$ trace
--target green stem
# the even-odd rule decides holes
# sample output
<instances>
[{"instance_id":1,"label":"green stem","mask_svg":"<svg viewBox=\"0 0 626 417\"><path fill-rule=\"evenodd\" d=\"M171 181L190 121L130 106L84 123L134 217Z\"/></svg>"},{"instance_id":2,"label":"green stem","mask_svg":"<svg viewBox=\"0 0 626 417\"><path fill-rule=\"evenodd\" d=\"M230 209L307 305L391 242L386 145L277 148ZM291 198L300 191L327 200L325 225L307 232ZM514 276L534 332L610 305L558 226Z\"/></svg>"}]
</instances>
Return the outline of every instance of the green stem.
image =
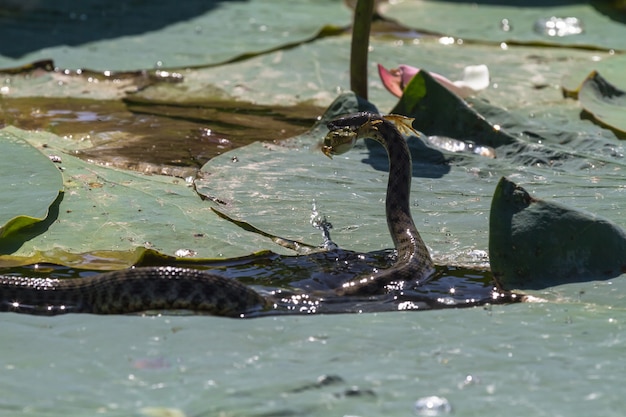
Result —
<instances>
[{"instance_id":1,"label":"green stem","mask_svg":"<svg viewBox=\"0 0 626 417\"><path fill-rule=\"evenodd\" d=\"M355 9L352 37L350 64L350 85L353 92L364 99L368 99L367 77L368 53L371 22L374 8L374 0L358 0Z\"/></svg>"}]
</instances>

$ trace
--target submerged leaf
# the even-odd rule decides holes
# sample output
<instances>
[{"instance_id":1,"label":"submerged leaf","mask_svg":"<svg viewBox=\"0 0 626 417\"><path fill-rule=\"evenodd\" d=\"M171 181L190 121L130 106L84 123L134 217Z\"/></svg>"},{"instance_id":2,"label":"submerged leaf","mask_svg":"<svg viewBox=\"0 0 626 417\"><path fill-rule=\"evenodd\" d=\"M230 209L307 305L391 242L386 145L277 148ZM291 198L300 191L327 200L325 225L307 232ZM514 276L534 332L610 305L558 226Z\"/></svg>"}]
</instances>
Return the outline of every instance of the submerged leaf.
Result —
<instances>
[{"instance_id":1,"label":"submerged leaf","mask_svg":"<svg viewBox=\"0 0 626 417\"><path fill-rule=\"evenodd\" d=\"M209 96L193 100L179 93L178 100L174 103L164 101L167 96L158 101L135 97L125 103L112 100L97 100L66 97L62 98L25 97L21 98L3 97L0 109L0 121L25 130L47 130L65 138L60 144L63 150L82 159L101 165L184 178L195 175L199 167L211 158L228 150L256 141L273 141L291 137L308 129L321 108L306 104L291 106L265 106L242 102L226 98L220 99Z\"/></svg>"},{"instance_id":2,"label":"submerged leaf","mask_svg":"<svg viewBox=\"0 0 626 417\"><path fill-rule=\"evenodd\" d=\"M489 232L489 245L491 268L495 277L504 289L540 289L562 284L581 281L616 277L626 270L626 232L609 220L556 203L544 201L531 196L521 187L503 177L497 185L491 205Z\"/></svg>"}]
</instances>

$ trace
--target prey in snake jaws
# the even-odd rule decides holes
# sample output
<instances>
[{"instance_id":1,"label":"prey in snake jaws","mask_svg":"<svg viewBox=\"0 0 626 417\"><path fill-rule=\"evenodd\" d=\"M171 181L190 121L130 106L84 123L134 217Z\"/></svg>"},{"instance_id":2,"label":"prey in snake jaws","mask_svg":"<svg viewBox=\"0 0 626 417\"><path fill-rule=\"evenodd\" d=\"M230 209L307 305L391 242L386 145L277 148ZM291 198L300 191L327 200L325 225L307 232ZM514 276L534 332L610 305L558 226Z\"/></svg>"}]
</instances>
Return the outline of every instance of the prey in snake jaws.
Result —
<instances>
[{"instance_id":1,"label":"prey in snake jaws","mask_svg":"<svg viewBox=\"0 0 626 417\"><path fill-rule=\"evenodd\" d=\"M212 272L174 267L140 267L100 274L86 278L59 279L33 278L0 275L0 311L47 315L70 313L123 314L154 310L189 310L200 313L234 317L246 317L285 312L298 312L292 306L305 304L312 307L307 312L327 311L338 312L334 310L316 310L315 306L335 303L345 299L366 300L375 296L400 293L405 289L418 287L432 278L435 270L428 250L415 226L409 209L412 168L411 156L406 142L399 130L405 133L411 130L411 119L400 116L383 116L371 113L357 113L328 122L329 131L324 140L322 152L329 157L349 151L358 139L371 138L382 144L387 151L389 159L389 175L385 203L387 223L397 254L395 261L390 267L341 283L335 288L310 294L301 290L260 292L240 282Z\"/></svg>"}]
</instances>

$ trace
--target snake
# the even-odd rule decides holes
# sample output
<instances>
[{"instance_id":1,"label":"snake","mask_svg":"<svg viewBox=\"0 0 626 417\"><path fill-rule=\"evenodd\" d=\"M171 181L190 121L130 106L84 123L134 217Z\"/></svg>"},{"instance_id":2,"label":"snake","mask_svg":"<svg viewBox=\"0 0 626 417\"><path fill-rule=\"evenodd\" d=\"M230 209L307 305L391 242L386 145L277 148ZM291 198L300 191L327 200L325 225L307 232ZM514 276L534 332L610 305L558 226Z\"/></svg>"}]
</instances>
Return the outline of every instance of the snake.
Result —
<instances>
[{"instance_id":1,"label":"snake","mask_svg":"<svg viewBox=\"0 0 626 417\"><path fill-rule=\"evenodd\" d=\"M382 292L391 286L402 288L407 282L417 286L424 283L434 274L434 266L427 247L422 240L412 218L409 205L412 173L411 155L406 141L400 132L411 130L411 119L392 115L385 116L368 112L361 112L340 117L327 123L328 132L323 142L322 151L328 158L349 151L359 139L370 138L382 144L387 151L389 159L389 172L385 204L388 227L397 253L396 260L390 267L357 277L328 292L316 295L275 293L264 294L240 282L209 271L170 266L148 267L137 267L99 274L84 278L36 278L0 274L0 311L45 315L55 315L68 313L125 314L154 310L190 310L194 312L221 316L242 317L276 308L279 300L287 298L299 302L318 303L329 297L368 296Z\"/></svg>"}]
</instances>

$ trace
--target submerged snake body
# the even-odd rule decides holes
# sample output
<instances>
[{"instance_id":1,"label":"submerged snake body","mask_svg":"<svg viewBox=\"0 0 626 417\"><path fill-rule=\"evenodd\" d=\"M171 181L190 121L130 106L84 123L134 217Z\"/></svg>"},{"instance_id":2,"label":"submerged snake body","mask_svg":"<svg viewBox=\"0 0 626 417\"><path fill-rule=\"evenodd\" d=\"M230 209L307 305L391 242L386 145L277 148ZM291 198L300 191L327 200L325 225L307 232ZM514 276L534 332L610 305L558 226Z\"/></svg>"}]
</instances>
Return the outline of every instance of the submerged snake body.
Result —
<instances>
[{"instance_id":1,"label":"submerged snake body","mask_svg":"<svg viewBox=\"0 0 626 417\"><path fill-rule=\"evenodd\" d=\"M101 274L87 278L65 279L52 279L0 276L0 310L26 313L51 315L67 313L120 314L153 310L191 310L210 314L235 317L274 308L285 297L281 294L263 295L237 281L204 271L172 267L143 267ZM391 267L371 275L355 279L327 294L329 298L340 296L364 296L383 292L389 284L409 282L420 284L433 274L434 268L429 254L412 220L409 208L409 200L412 166L408 146L396 127L399 116L382 116L369 113L358 113L328 123L329 132L324 141L323 152L330 156L348 151L358 139L369 137L381 143L388 150L390 167L386 199L387 222L397 253L397 260ZM297 303L306 300L317 304L320 300L305 294L289 296Z\"/></svg>"}]
</instances>

